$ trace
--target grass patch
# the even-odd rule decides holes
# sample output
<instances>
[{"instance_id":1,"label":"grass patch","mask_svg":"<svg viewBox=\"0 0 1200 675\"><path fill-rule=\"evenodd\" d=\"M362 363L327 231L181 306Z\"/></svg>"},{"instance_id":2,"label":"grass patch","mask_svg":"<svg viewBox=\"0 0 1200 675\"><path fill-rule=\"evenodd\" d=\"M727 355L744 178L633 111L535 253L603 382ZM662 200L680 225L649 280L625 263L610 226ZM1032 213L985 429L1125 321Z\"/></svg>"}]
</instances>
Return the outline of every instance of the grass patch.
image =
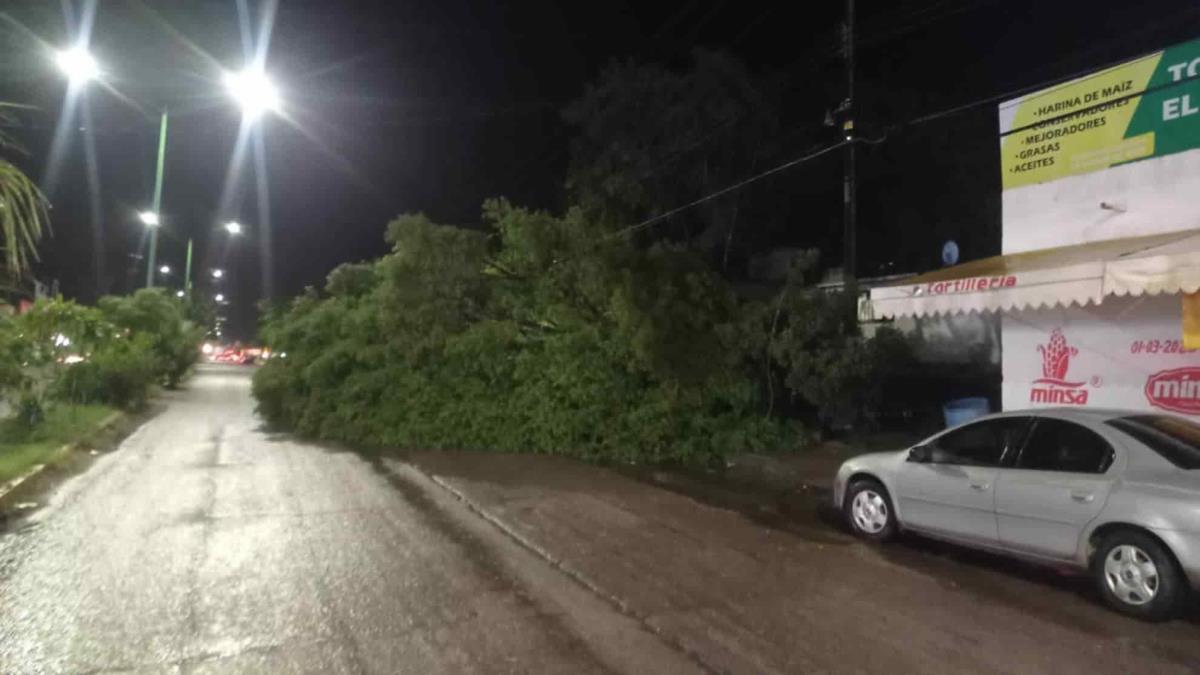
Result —
<instances>
[{"instance_id":1,"label":"grass patch","mask_svg":"<svg viewBox=\"0 0 1200 675\"><path fill-rule=\"evenodd\" d=\"M101 405L57 405L49 411L44 422L30 429L13 419L0 421L0 483L12 479L36 464L47 462L58 449L64 445L85 439L97 430L101 422L114 412L114 408Z\"/></svg>"}]
</instances>

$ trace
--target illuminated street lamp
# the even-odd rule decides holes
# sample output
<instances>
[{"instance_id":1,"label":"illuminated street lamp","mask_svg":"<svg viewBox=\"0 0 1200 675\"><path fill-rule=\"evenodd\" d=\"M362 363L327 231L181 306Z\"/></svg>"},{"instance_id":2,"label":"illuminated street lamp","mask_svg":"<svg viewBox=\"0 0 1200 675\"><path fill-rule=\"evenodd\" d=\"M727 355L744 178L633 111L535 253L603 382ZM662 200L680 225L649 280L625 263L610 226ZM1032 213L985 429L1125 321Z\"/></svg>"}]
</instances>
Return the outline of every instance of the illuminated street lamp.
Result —
<instances>
[{"instance_id":1,"label":"illuminated street lamp","mask_svg":"<svg viewBox=\"0 0 1200 675\"><path fill-rule=\"evenodd\" d=\"M181 290L177 290L175 294L177 298L184 298L185 296L185 291Z\"/></svg>"},{"instance_id":2,"label":"illuminated street lamp","mask_svg":"<svg viewBox=\"0 0 1200 675\"><path fill-rule=\"evenodd\" d=\"M215 279L221 279L224 274L223 270L219 269L213 269L211 272L212 277Z\"/></svg>"},{"instance_id":3,"label":"illuminated street lamp","mask_svg":"<svg viewBox=\"0 0 1200 675\"><path fill-rule=\"evenodd\" d=\"M163 265L159 267L159 272L164 275L167 275L171 273L171 268L167 265Z\"/></svg>"},{"instance_id":4,"label":"illuminated street lamp","mask_svg":"<svg viewBox=\"0 0 1200 675\"><path fill-rule=\"evenodd\" d=\"M227 233L233 236L237 236L241 234L243 229L241 224L236 221L229 221L223 226Z\"/></svg>"},{"instance_id":5,"label":"illuminated street lamp","mask_svg":"<svg viewBox=\"0 0 1200 675\"><path fill-rule=\"evenodd\" d=\"M266 112L278 112L281 102L278 90L261 68L249 67L239 72L227 72L224 76L224 83L230 95L241 107L246 118L256 119Z\"/></svg>"},{"instance_id":6,"label":"illuminated street lamp","mask_svg":"<svg viewBox=\"0 0 1200 675\"><path fill-rule=\"evenodd\" d=\"M223 303L225 300L225 296L222 294L217 293L214 298L217 303Z\"/></svg>"},{"instance_id":7,"label":"illuminated street lamp","mask_svg":"<svg viewBox=\"0 0 1200 675\"><path fill-rule=\"evenodd\" d=\"M160 223L159 215L156 212L147 210L139 213L139 220L145 225L151 227L157 227Z\"/></svg>"},{"instance_id":8,"label":"illuminated street lamp","mask_svg":"<svg viewBox=\"0 0 1200 675\"><path fill-rule=\"evenodd\" d=\"M60 70L64 73L72 84L81 84L99 77L101 71L96 61L83 45L78 45L62 50L55 53L55 61Z\"/></svg>"}]
</instances>

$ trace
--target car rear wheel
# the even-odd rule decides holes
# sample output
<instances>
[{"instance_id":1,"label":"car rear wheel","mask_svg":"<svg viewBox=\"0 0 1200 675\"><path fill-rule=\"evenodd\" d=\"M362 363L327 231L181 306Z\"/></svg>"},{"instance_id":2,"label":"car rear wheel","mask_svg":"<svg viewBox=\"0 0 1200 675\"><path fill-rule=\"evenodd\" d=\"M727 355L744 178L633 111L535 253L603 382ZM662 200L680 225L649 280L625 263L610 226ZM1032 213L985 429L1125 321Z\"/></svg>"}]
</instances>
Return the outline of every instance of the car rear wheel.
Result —
<instances>
[{"instance_id":1,"label":"car rear wheel","mask_svg":"<svg viewBox=\"0 0 1200 675\"><path fill-rule=\"evenodd\" d=\"M1093 559L1093 571L1099 591L1108 605L1125 614L1152 621L1162 621L1172 617L1186 591L1186 586L1174 558L1164 546L1151 536L1134 530L1125 530L1111 533L1103 539Z\"/></svg>"},{"instance_id":2,"label":"car rear wheel","mask_svg":"<svg viewBox=\"0 0 1200 675\"><path fill-rule=\"evenodd\" d=\"M847 490L844 507L845 518L852 531L859 537L870 541L883 542L893 538L898 530L894 509L887 490L877 481L870 479L862 479L852 483Z\"/></svg>"}]
</instances>

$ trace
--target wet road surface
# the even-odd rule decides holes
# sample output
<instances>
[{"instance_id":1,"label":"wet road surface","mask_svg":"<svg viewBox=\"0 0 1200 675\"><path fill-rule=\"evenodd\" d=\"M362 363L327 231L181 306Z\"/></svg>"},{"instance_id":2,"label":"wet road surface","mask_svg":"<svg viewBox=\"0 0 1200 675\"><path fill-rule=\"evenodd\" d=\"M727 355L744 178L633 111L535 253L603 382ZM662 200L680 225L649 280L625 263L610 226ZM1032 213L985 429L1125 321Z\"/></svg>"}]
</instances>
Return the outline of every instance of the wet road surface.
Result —
<instances>
[{"instance_id":1,"label":"wet road surface","mask_svg":"<svg viewBox=\"0 0 1200 675\"><path fill-rule=\"evenodd\" d=\"M106 673L309 672L318 673L690 672L696 666L524 550L471 522L471 513L455 513L414 476L392 475L353 454L328 450L266 433L252 413L248 370L207 367L182 391L168 394L167 410L140 428L116 450L54 492L47 505L0 536L0 673Z\"/></svg>"},{"instance_id":2,"label":"wet road surface","mask_svg":"<svg viewBox=\"0 0 1200 675\"><path fill-rule=\"evenodd\" d=\"M375 461L264 432L252 412L248 369L206 368L117 449L51 493L47 505L0 533L0 674L12 673L908 673L1200 673L1200 608L1169 624L1146 624L1102 608L1084 581L925 540L875 548L856 542L817 516L818 495L802 495L785 522L663 489L612 471L552 457L482 453L423 453Z\"/></svg>"}]
</instances>

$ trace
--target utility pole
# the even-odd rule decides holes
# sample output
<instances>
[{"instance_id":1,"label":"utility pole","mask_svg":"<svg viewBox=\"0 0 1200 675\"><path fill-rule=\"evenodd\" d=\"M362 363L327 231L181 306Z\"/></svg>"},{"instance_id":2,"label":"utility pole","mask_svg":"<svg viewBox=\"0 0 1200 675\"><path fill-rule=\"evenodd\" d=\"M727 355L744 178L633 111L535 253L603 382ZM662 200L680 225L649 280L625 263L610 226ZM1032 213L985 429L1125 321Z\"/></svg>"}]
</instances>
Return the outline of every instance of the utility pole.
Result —
<instances>
[{"instance_id":1,"label":"utility pole","mask_svg":"<svg viewBox=\"0 0 1200 675\"><path fill-rule=\"evenodd\" d=\"M846 98L843 104L845 111L842 120L842 131L846 143L843 188L844 216L844 260L843 265L844 287L847 293L854 301L856 316L857 312L858 285L857 281L856 210L856 154L854 109L855 81L855 0L846 0L846 18L843 36L843 45L846 67Z\"/></svg>"}]
</instances>

